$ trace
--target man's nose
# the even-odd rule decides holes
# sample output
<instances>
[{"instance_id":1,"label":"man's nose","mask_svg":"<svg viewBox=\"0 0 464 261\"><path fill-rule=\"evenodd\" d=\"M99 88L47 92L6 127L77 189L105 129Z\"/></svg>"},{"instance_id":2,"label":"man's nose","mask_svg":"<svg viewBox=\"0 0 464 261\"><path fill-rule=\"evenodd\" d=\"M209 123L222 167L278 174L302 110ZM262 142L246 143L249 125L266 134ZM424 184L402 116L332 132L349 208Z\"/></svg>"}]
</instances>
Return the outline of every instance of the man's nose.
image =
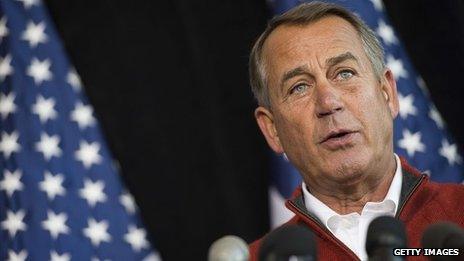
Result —
<instances>
[{"instance_id":1,"label":"man's nose","mask_svg":"<svg viewBox=\"0 0 464 261\"><path fill-rule=\"evenodd\" d=\"M316 114L318 118L321 118L330 115L334 114L334 113L343 111L344 107L341 97L341 95L337 89L327 81L324 81L316 86Z\"/></svg>"}]
</instances>

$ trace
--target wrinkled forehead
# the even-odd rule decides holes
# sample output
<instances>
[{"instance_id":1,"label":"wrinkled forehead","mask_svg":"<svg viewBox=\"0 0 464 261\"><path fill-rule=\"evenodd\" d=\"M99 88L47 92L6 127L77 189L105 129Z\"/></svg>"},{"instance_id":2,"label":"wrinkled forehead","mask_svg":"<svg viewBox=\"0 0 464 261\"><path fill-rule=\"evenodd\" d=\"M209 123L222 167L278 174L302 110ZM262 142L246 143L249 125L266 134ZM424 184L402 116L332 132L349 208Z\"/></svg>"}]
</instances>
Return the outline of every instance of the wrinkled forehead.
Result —
<instances>
[{"instance_id":1,"label":"wrinkled forehead","mask_svg":"<svg viewBox=\"0 0 464 261\"><path fill-rule=\"evenodd\" d=\"M266 73L268 84L272 84L280 76L287 70L298 66L305 65L310 68L317 67L324 67L327 59L347 52L351 53L361 60L367 58L363 48L361 39L355 28L347 21L342 18L335 16L328 16L305 25L282 25L276 28L269 36L266 40L263 46L262 58Z\"/></svg>"}]
</instances>

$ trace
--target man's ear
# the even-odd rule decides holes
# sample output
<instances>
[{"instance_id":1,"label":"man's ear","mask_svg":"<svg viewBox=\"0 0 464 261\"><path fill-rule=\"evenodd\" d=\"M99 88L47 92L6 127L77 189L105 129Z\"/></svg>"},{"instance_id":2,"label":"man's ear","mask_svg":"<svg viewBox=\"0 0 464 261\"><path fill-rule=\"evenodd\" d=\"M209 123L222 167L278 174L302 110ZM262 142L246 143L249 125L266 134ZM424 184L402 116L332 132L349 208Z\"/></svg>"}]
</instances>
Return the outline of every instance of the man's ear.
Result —
<instances>
[{"instance_id":1,"label":"man's ear","mask_svg":"<svg viewBox=\"0 0 464 261\"><path fill-rule=\"evenodd\" d=\"M385 98L391 113L392 118L396 118L399 112L399 103L397 89L396 82L393 74L391 70L387 68L384 72L382 82L382 86L381 86L383 94Z\"/></svg>"},{"instance_id":2,"label":"man's ear","mask_svg":"<svg viewBox=\"0 0 464 261\"><path fill-rule=\"evenodd\" d=\"M258 124L268 144L274 152L279 154L284 153L284 151L279 138L274 122L274 118L272 112L264 107L260 106L255 111L255 117Z\"/></svg>"}]
</instances>

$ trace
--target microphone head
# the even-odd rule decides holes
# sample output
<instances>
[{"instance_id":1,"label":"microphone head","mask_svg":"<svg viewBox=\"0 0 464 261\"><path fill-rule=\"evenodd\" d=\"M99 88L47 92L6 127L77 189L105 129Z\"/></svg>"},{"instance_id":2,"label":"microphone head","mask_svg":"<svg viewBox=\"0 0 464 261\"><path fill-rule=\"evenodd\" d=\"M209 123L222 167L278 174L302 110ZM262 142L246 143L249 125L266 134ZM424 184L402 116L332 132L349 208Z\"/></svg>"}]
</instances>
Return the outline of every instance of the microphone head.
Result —
<instances>
[{"instance_id":1,"label":"microphone head","mask_svg":"<svg viewBox=\"0 0 464 261\"><path fill-rule=\"evenodd\" d=\"M440 222L432 225L427 228L424 233L422 237L421 243L424 248L448 248L457 249L455 248L464 249L464 229L451 222Z\"/></svg>"},{"instance_id":2,"label":"microphone head","mask_svg":"<svg viewBox=\"0 0 464 261\"><path fill-rule=\"evenodd\" d=\"M407 239L405 229L403 222L393 217L389 216L381 216L374 219L369 225L366 240L366 251L369 257L373 256L376 249L383 248L383 249L390 248L407 248Z\"/></svg>"},{"instance_id":3,"label":"microphone head","mask_svg":"<svg viewBox=\"0 0 464 261\"><path fill-rule=\"evenodd\" d=\"M236 236L231 235L227 235L217 240L210 246L208 256L208 261L247 261L249 258L249 254L248 247L245 241L240 238Z\"/></svg>"},{"instance_id":4,"label":"microphone head","mask_svg":"<svg viewBox=\"0 0 464 261\"><path fill-rule=\"evenodd\" d=\"M280 260L289 260L289 257L293 256L299 258L294 260L316 260L317 252L313 233L309 228L299 225L286 225L280 227L273 231L264 238L259 251L259 260L262 261L266 260L267 261L271 260L275 261Z\"/></svg>"}]
</instances>

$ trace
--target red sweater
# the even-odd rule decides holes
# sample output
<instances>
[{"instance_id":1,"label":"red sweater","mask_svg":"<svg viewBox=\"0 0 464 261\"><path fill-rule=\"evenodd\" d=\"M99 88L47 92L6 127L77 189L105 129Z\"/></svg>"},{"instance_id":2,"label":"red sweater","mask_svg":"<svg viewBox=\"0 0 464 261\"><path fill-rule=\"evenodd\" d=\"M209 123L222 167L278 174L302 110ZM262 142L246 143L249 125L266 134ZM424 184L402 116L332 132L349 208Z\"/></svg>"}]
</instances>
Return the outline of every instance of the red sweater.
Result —
<instances>
[{"instance_id":1,"label":"red sweater","mask_svg":"<svg viewBox=\"0 0 464 261\"><path fill-rule=\"evenodd\" d=\"M403 180L399 205L396 217L403 221L406 227L409 247L416 248L421 247L420 243L421 237L425 229L430 225L439 221L449 221L464 227L464 186L459 184L440 184L430 181L426 175L420 173L415 169L408 165L406 161L401 159L403 175ZM319 222L317 218L307 211L303 201L302 191L299 187L294 193L291 199L286 202L286 207L296 214L294 217L284 225L289 224L302 224L308 226L315 233L317 245L318 260L359 260L359 258L345 245L332 234L324 225ZM259 249L262 238L250 244L250 260L257 260ZM409 257L408 260L429 260L423 256L418 257ZM464 257L464 252L460 254Z\"/></svg>"}]
</instances>

